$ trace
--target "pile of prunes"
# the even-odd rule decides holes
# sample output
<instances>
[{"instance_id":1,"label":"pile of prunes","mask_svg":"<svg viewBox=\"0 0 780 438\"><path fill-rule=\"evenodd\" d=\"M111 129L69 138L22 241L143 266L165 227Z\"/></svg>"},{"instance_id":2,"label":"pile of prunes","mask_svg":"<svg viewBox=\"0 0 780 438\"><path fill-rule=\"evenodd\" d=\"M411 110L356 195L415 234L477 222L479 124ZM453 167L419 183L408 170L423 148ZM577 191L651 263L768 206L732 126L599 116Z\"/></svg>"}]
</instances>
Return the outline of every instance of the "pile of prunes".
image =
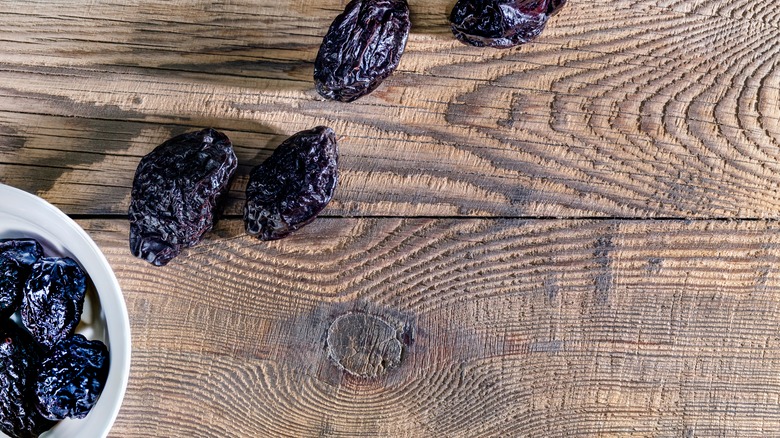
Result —
<instances>
[{"instance_id":1,"label":"pile of prunes","mask_svg":"<svg viewBox=\"0 0 780 438\"><path fill-rule=\"evenodd\" d=\"M97 402L106 382L109 366L109 354L106 345L97 340L89 340L74 331L80 321L87 289L87 275L72 258L45 257L42 246L35 239L0 239L0 364L0 430L11 437L20 438L36 437L53 426L57 421L69 418L84 418ZM17 324L12 317L17 311L22 325Z\"/></svg>"}]
</instances>

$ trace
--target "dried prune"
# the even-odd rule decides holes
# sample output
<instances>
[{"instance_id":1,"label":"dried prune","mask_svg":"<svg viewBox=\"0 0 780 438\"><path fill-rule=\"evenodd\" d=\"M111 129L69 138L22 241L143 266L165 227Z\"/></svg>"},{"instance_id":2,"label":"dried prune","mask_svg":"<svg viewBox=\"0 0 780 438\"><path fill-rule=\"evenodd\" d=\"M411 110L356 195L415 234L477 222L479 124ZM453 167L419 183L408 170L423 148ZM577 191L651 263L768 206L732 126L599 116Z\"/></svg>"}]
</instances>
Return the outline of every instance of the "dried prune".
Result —
<instances>
[{"instance_id":1,"label":"dried prune","mask_svg":"<svg viewBox=\"0 0 780 438\"><path fill-rule=\"evenodd\" d=\"M22 288L32 266L43 254L43 250L40 244L33 239L5 239L0 241L0 319L6 319L17 310L22 301Z\"/></svg>"},{"instance_id":2,"label":"dried prune","mask_svg":"<svg viewBox=\"0 0 780 438\"><path fill-rule=\"evenodd\" d=\"M21 321L38 343L49 349L72 334L80 320L86 291L86 277L84 272L75 261L69 258L54 258L44 257L34 264L29 277L24 285L21 309Z\"/></svg>"},{"instance_id":3,"label":"dried prune","mask_svg":"<svg viewBox=\"0 0 780 438\"><path fill-rule=\"evenodd\" d=\"M345 9L333 22L324 38L315 61L314 78L317 91L325 98L347 102L353 101L371 92L397 68L405 48L410 28L409 9L406 0L352 0Z\"/></svg>"},{"instance_id":4,"label":"dried prune","mask_svg":"<svg viewBox=\"0 0 780 438\"><path fill-rule=\"evenodd\" d=\"M282 238L312 221L331 199L338 181L338 150L335 132L330 128L321 126L305 131L301 131L284 141L267 160L252 169L246 192L246 203L244 211L244 219L247 232L264 240L273 240Z\"/></svg>"},{"instance_id":5,"label":"dried prune","mask_svg":"<svg viewBox=\"0 0 780 438\"><path fill-rule=\"evenodd\" d=\"M102 342L88 340L79 333L57 344L42 360L34 388L35 402L39 412L46 418L52 420L59 420L67 418L84 418L95 404L106 382L109 364L108 350Z\"/></svg>"},{"instance_id":6,"label":"dried prune","mask_svg":"<svg viewBox=\"0 0 780 438\"><path fill-rule=\"evenodd\" d=\"M538 36L543 30L550 16L558 12L567 0L459 0L452 9L450 16L452 30L457 39L466 44L477 46L486 46L502 48L510 47L529 42Z\"/></svg>"},{"instance_id":7,"label":"dried prune","mask_svg":"<svg viewBox=\"0 0 780 438\"><path fill-rule=\"evenodd\" d=\"M157 147L140 161L134 179L129 210L130 228L130 249L133 254L157 266L165 265L185 248L197 244L213 226L220 199L228 190L229 182L237 167L237 160L231 143L227 136L213 129L205 129L198 132L184 134L171 138Z\"/></svg>"},{"instance_id":8,"label":"dried prune","mask_svg":"<svg viewBox=\"0 0 780 438\"><path fill-rule=\"evenodd\" d=\"M23 330L17 326L10 320L0 321L0 379L0 430L6 434L18 438L28 438L35 437L52 427L54 423L42 417L35 407L33 400L29 395L33 386L39 360L39 356L33 339Z\"/></svg>"}]
</instances>

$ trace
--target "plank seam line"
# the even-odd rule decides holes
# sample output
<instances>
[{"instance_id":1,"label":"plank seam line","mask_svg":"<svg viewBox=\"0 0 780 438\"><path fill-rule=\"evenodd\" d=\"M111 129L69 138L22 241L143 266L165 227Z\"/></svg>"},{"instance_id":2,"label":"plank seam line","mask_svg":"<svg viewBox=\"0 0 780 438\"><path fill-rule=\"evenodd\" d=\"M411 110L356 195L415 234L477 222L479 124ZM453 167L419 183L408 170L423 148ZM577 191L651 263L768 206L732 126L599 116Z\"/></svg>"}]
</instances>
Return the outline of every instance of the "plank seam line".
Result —
<instances>
[{"instance_id":1,"label":"plank seam line","mask_svg":"<svg viewBox=\"0 0 780 438\"><path fill-rule=\"evenodd\" d=\"M652 217L588 216L490 216L486 215L474 216L419 215L404 216L400 215L320 215L317 219L326 220L349 219L419 219L442 220L501 220L578 221L601 221L650 222L654 221L683 222L780 222L780 217L761 218L745 217L710 217L690 218L669 216L665 217ZM68 214L70 218L76 220L127 220L127 216L120 214ZM244 219L242 215L231 214L220 216L219 220L237 220Z\"/></svg>"}]
</instances>

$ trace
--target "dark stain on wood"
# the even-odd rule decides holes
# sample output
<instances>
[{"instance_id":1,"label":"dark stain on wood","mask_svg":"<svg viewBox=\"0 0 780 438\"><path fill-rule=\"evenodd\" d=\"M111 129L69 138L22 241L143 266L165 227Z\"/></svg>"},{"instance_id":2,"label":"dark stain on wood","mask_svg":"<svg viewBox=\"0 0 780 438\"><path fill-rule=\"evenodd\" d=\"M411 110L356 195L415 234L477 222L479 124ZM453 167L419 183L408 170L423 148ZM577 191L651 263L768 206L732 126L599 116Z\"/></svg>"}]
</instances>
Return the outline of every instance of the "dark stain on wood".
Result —
<instances>
[{"instance_id":1,"label":"dark stain on wood","mask_svg":"<svg viewBox=\"0 0 780 438\"><path fill-rule=\"evenodd\" d=\"M647 272L651 275L656 275L660 274L660 273L663 268L663 258L653 257L648 259L648 262L646 268Z\"/></svg>"},{"instance_id":2,"label":"dark stain on wood","mask_svg":"<svg viewBox=\"0 0 780 438\"><path fill-rule=\"evenodd\" d=\"M325 438L333 436L335 431L334 430L332 424L326 418L322 421L320 429L318 434L318 438Z\"/></svg>"},{"instance_id":3,"label":"dark stain on wood","mask_svg":"<svg viewBox=\"0 0 780 438\"><path fill-rule=\"evenodd\" d=\"M593 255L596 263L595 286L595 300L598 305L608 304L613 284L612 259L611 254L614 249L614 245L611 236L606 236L598 239L595 244L595 248Z\"/></svg>"},{"instance_id":4,"label":"dark stain on wood","mask_svg":"<svg viewBox=\"0 0 780 438\"><path fill-rule=\"evenodd\" d=\"M768 280L771 272L771 265L761 265L757 270L757 277L755 283L755 289L758 291L766 291L767 287Z\"/></svg>"},{"instance_id":5,"label":"dark stain on wood","mask_svg":"<svg viewBox=\"0 0 780 438\"><path fill-rule=\"evenodd\" d=\"M558 296L560 289L557 280L554 276L546 276L543 281L543 287L545 295L545 301L548 305L552 305L555 301Z\"/></svg>"},{"instance_id":6,"label":"dark stain on wood","mask_svg":"<svg viewBox=\"0 0 780 438\"><path fill-rule=\"evenodd\" d=\"M564 342L561 340L550 340L548 341L540 341L529 344L529 353L541 353L554 354L558 353L562 351L564 347Z\"/></svg>"},{"instance_id":7,"label":"dark stain on wood","mask_svg":"<svg viewBox=\"0 0 780 438\"><path fill-rule=\"evenodd\" d=\"M512 97L511 104L506 110L507 117L504 119L498 119L497 124L502 127L511 129L515 128L515 124L523 121L526 115L525 106L528 105L529 99L523 94L514 94Z\"/></svg>"}]
</instances>

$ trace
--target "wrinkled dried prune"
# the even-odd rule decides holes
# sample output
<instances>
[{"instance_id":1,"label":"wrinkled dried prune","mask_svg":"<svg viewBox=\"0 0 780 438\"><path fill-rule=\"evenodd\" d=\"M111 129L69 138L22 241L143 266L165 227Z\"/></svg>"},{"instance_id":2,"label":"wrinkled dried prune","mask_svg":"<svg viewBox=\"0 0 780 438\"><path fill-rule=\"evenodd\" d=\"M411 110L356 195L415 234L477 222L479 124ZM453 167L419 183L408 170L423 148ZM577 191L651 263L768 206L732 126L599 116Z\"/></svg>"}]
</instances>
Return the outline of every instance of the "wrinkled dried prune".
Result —
<instances>
[{"instance_id":1,"label":"wrinkled dried prune","mask_svg":"<svg viewBox=\"0 0 780 438\"><path fill-rule=\"evenodd\" d=\"M130 226L130 249L133 254L157 266L163 266L179 254L182 249L197 244L206 232L212 229L220 199L228 190L229 182L237 167L237 160L231 143L227 136L213 129L205 129L198 132L184 134L171 138L157 147L140 161L134 179L129 210Z\"/></svg>"},{"instance_id":2,"label":"wrinkled dried prune","mask_svg":"<svg viewBox=\"0 0 780 438\"><path fill-rule=\"evenodd\" d=\"M34 239L24 238L19 239L4 239L0 240L0 255L8 257L12 259L21 265L30 266L43 256L43 249L39 242Z\"/></svg>"},{"instance_id":3,"label":"wrinkled dried prune","mask_svg":"<svg viewBox=\"0 0 780 438\"><path fill-rule=\"evenodd\" d=\"M100 341L89 341L79 333L55 345L54 349L44 356L40 364L34 390L35 395L34 399L39 412L46 418L52 420L59 420L67 418L84 418L95 404L105 384L108 375L109 357L107 347Z\"/></svg>"},{"instance_id":4,"label":"wrinkled dried prune","mask_svg":"<svg viewBox=\"0 0 780 438\"><path fill-rule=\"evenodd\" d=\"M29 394L33 386L39 360L34 341L26 332L9 320L0 321L0 379L0 430L6 434L18 438L28 438L35 437L52 427L54 423L42 417L35 407Z\"/></svg>"},{"instance_id":5,"label":"wrinkled dried prune","mask_svg":"<svg viewBox=\"0 0 780 438\"><path fill-rule=\"evenodd\" d=\"M344 12L335 19L324 38L315 62L314 77L317 91L325 98L347 102L353 101L371 92L397 68L405 48L410 28L409 9L406 0L352 0L346 7Z\"/></svg>"},{"instance_id":6,"label":"wrinkled dried prune","mask_svg":"<svg viewBox=\"0 0 780 438\"><path fill-rule=\"evenodd\" d=\"M86 276L84 272L75 261L69 258L54 258L44 257L34 264L29 277L24 285L21 309L21 319L24 325L40 345L50 348L72 334L80 320L86 291Z\"/></svg>"},{"instance_id":7,"label":"wrinkled dried prune","mask_svg":"<svg viewBox=\"0 0 780 438\"><path fill-rule=\"evenodd\" d=\"M18 309L22 299L22 288L32 266L43 254L43 250L40 244L33 239L5 239L0 241L0 319L8 318Z\"/></svg>"},{"instance_id":8,"label":"wrinkled dried prune","mask_svg":"<svg viewBox=\"0 0 780 438\"><path fill-rule=\"evenodd\" d=\"M335 132L330 128L321 126L310 130L298 132L283 142L267 160L252 169L246 192L246 203L244 211L244 219L247 232L264 240L273 240L282 238L312 221L331 199L338 181L338 150Z\"/></svg>"},{"instance_id":9,"label":"wrinkled dried prune","mask_svg":"<svg viewBox=\"0 0 780 438\"><path fill-rule=\"evenodd\" d=\"M543 30L550 16L558 12L567 0L459 0L454 7L450 15L452 30L457 39L466 44L482 47L487 46L502 48L510 47L529 42L538 36Z\"/></svg>"}]
</instances>

